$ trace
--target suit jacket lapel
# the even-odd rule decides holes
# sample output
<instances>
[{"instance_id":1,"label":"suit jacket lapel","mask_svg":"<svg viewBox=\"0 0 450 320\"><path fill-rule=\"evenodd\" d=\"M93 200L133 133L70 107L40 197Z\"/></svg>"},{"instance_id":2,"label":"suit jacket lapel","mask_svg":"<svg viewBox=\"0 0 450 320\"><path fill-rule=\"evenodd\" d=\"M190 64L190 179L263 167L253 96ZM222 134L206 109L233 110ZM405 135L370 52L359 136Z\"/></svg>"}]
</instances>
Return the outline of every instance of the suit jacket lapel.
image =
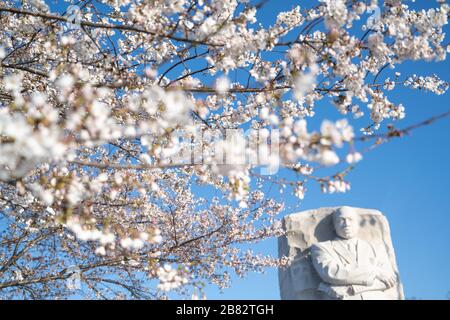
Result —
<instances>
[{"instance_id":1,"label":"suit jacket lapel","mask_svg":"<svg viewBox=\"0 0 450 320\"><path fill-rule=\"evenodd\" d=\"M360 255L364 253L360 252L360 244L359 239L356 239L356 254L355 259L358 264L359 264L359 258L362 256Z\"/></svg>"},{"instance_id":2,"label":"suit jacket lapel","mask_svg":"<svg viewBox=\"0 0 450 320\"><path fill-rule=\"evenodd\" d=\"M357 245L357 253L358 263L363 264L372 264L376 257L374 254L373 248L366 241L359 239L358 238Z\"/></svg>"}]
</instances>

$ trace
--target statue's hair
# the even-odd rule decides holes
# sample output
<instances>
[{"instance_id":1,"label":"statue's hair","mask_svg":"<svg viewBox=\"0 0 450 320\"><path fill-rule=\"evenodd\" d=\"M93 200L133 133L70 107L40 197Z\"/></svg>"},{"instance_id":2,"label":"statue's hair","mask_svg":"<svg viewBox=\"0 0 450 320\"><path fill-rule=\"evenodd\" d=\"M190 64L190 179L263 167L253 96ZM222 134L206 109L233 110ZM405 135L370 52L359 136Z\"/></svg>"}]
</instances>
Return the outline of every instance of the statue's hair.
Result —
<instances>
[{"instance_id":1,"label":"statue's hair","mask_svg":"<svg viewBox=\"0 0 450 320\"><path fill-rule=\"evenodd\" d=\"M339 207L338 209L334 211L332 215L333 221L333 223L335 223L337 218L338 217L343 213L343 209L351 209L352 212L356 212L355 211L353 208L345 206L341 206L343 207Z\"/></svg>"}]
</instances>

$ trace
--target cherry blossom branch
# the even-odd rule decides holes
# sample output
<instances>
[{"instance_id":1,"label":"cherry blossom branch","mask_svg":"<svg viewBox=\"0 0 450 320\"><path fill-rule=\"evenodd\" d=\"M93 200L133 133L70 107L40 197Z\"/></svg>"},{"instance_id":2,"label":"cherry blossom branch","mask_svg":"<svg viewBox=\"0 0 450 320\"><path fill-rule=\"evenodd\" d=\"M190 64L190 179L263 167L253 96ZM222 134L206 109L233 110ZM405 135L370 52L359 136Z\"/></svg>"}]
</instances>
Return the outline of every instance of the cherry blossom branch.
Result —
<instances>
[{"instance_id":1,"label":"cherry blossom branch","mask_svg":"<svg viewBox=\"0 0 450 320\"><path fill-rule=\"evenodd\" d=\"M206 41L192 39L181 37L176 36L172 34L166 35L151 31L141 28L132 26L124 25L107 24L103 23L98 23L87 21L79 21L81 26L104 29L113 29L123 31L142 33L150 35L161 38L167 38L176 41L188 43L196 45L205 45L213 47L219 46L223 46L223 44L210 43ZM71 22L68 18L58 15L47 13L32 11L25 10L16 8L0 7L0 12L7 12L15 14L27 15L51 20L55 20L65 22Z\"/></svg>"},{"instance_id":2,"label":"cherry blossom branch","mask_svg":"<svg viewBox=\"0 0 450 320\"><path fill-rule=\"evenodd\" d=\"M179 163L171 164L172 163L166 164L151 165L149 164L131 165L111 163L98 163L86 161L72 160L67 162L81 166L94 167L100 169L108 169L131 170L142 170L170 168L180 168L182 167L197 166L201 164L183 164Z\"/></svg>"},{"instance_id":3,"label":"cherry blossom branch","mask_svg":"<svg viewBox=\"0 0 450 320\"><path fill-rule=\"evenodd\" d=\"M366 140L385 138L389 139L397 137L401 137L413 130L424 126L432 124L438 121L450 116L450 110L446 111L446 112L433 116L432 117L415 124L409 126L399 130L393 129L388 132L379 134L367 135L354 138L355 141L368 141Z\"/></svg>"}]
</instances>

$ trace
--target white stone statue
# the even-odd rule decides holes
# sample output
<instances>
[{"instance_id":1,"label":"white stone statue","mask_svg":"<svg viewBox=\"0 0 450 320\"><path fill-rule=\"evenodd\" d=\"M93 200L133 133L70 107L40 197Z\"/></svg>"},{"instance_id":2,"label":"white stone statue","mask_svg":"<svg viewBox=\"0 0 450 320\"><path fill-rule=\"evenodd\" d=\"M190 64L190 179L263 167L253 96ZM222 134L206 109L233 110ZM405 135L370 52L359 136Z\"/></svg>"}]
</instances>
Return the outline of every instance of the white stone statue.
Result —
<instances>
[{"instance_id":1,"label":"white stone statue","mask_svg":"<svg viewBox=\"0 0 450 320\"><path fill-rule=\"evenodd\" d=\"M292 261L291 267L279 270L281 297L284 299L403 299L403 291L399 278L387 222L384 216L379 211L347 207L325 208L303 212L285 217L284 224L286 231L286 236L279 239L279 250L280 256L289 256Z\"/></svg>"}]
</instances>

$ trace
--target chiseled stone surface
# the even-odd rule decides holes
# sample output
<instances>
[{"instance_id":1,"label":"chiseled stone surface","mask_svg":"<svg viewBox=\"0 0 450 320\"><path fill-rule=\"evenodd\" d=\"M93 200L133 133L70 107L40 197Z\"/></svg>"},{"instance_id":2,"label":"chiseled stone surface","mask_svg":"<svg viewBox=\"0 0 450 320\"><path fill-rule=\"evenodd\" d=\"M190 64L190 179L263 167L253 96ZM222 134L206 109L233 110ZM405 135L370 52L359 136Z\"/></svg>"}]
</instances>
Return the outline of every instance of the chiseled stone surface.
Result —
<instances>
[{"instance_id":1,"label":"chiseled stone surface","mask_svg":"<svg viewBox=\"0 0 450 320\"><path fill-rule=\"evenodd\" d=\"M319 300L330 299L404 299L403 290L398 271L388 223L386 218L380 211L369 209L346 207L330 207L300 212L286 216L282 221L287 234L278 239L279 256L288 256L292 262L288 268L279 268L279 280L281 299L315 299Z\"/></svg>"}]
</instances>

